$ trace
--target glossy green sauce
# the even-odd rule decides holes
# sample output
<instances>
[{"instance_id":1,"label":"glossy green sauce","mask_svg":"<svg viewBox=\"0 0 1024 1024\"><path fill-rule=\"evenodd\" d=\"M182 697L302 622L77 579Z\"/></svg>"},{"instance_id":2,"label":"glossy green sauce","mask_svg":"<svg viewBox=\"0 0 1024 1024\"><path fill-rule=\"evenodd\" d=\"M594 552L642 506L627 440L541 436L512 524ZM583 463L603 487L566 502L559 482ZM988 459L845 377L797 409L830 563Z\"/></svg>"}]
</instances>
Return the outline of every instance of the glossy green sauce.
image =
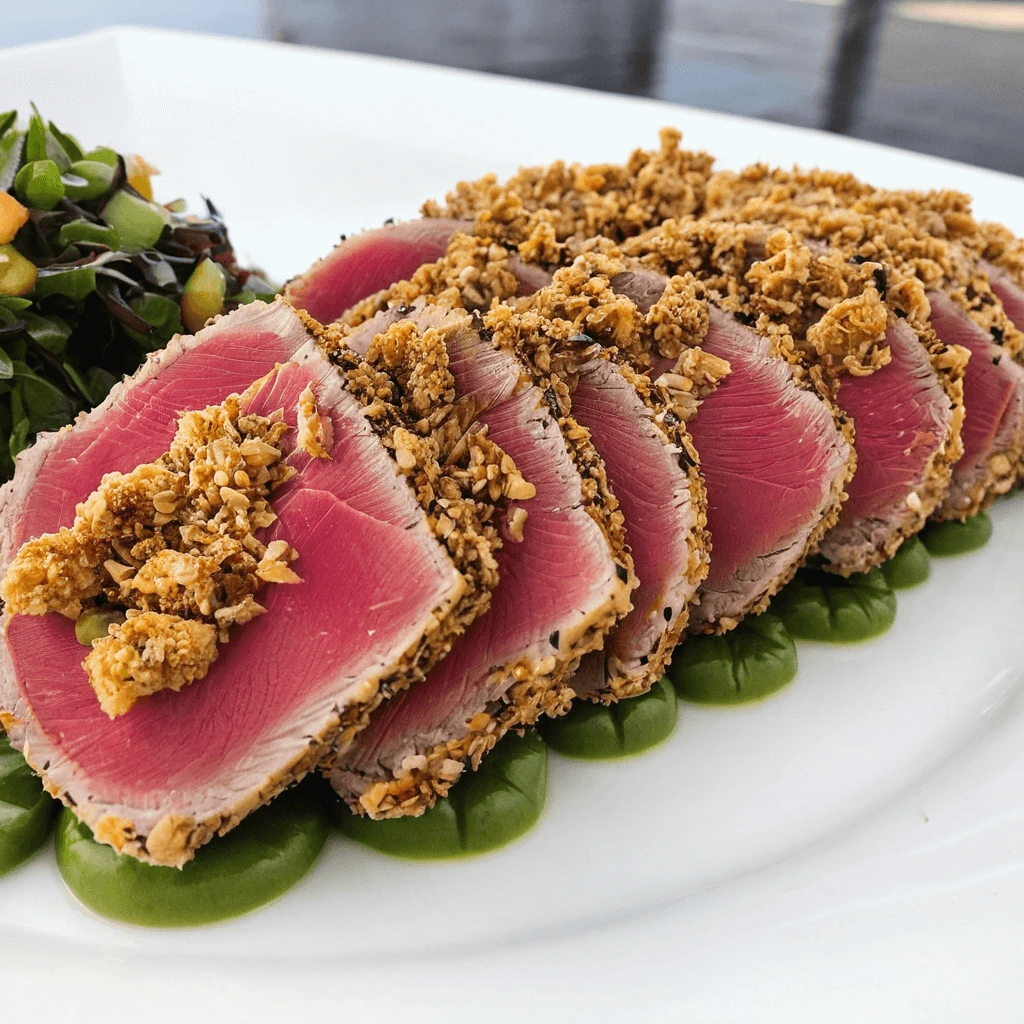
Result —
<instances>
[{"instance_id":1,"label":"glossy green sauce","mask_svg":"<svg viewBox=\"0 0 1024 1024\"><path fill-rule=\"evenodd\" d=\"M733 630L721 636L705 635L688 637L675 651L669 674L680 698L691 702L715 705L742 703L757 700L775 692L794 678L798 666L796 646L781 620L769 611L756 616L748 616Z\"/></svg>"},{"instance_id":2,"label":"glossy green sauce","mask_svg":"<svg viewBox=\"0 0 1024 1024\"><path fill-rule=\"evenodd\" d=\"M351 813L343 803L337 801L335 819L338 829L349 838L385 854L408 859L445 859L482 853L505 845L528 831L540 817L546 800L547 776L547 751L543 741L536 733L531 732L522 737L508 734L483 761L476 772L466 771L447 797L419 817L395 818L378 821Z\"/></svg>"},{"instance_id":3,"label":"glossy green sauce","mask_svg":"<svg viewBox=\"0 0 1024 1024\"><path fill-rule=\"evenodd\" d=\"M947 557L967 553L983 547L992 535L992 523L987 513L981 512L962 523L954 521L928 523L920 535L924 545L930 554L937 557Z\"/></svg>"},{"instance_id":4,"label":"glossy green sauce","mask_svg":"<svg viewBox=\"0 0 1024 1024\"><path fill-rule=\"evenodd\" d=\"M881 570L875 567L867 573L843 577L815 568L804 568L799 570L794 579L772 600L771 609L782 621L793 639L845 643L862 641L884 633L894 623L896 612L896 596Z\"/></svg>"},{"instance_id":5,"label":"glossy green sauce","mask_svg":"<svg viewBox=\"0 0 1024 1024\"><path fill-rule=\"evenodd\" d=\"M576 702L567 714L558 718L545 720L538 725L538 731L549 747L566 756L583 759L600 760L635 755L660 743L673 732L677 718L676 698L670 682L663 676L646 694L620 701L609 706L582 701Z\"/></svg>"},{"instance_id":6,"label":"glossy green sauce","mask_svg":"<svg viewBox=\"0 0 1024 1024\"><path fill-rule=\"evenodd\" d=\"M44 791L40 780L17 751L11 748L8 738L0 734L0 876L24 861L46 841L55 814L60 805Z\"/></svg>"},{"instance_id":7,"label":"glossy green sauce","mask_svg":"<svg viewBox=\"0 0 1024 1024\"><path fill-rule=\"evenodd\" d=\"M911 588L925 582L930 574L930 559L928 551L918 536L905 540L893 557L880 566L881 571L890 587L895 590Z\"/></svg>"},{"instance_id":8,"label":"glossy green sauce","mask_svg":"<svg viewBox=\"0 0 1024 1024\"><path fill-rule=\"evenodd\" d=\"M182 870L146 864L95 841L90 830L64 808L56 832L57 867L69 888L83 903L104 916L135 924L168 927L199 925L237 916L272 901L300 880L316 860L329 832L329 812L318 780L313 780L285 793L250 816L224 836L213 838Z\"/></svg>"}]
</instances>

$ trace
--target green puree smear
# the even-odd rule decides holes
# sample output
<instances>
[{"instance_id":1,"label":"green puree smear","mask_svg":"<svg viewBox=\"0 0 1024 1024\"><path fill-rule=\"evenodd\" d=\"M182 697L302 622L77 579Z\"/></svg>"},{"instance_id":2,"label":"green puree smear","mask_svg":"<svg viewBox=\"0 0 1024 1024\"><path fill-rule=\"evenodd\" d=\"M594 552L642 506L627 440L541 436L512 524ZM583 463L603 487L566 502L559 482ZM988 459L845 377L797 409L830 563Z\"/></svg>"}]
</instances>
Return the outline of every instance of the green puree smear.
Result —
<instances>
[{"instance_id":1,"label":"green puree smear","mask_svg":"<svg viewBox=\"0 0 1024 1024\"><path fill-rule=\"evenodd\" d=\"M962 523L954 521L929 523L920 534L923 544L931 555L938 557L948 557L970 552L983 547L992 535L992 523L987 513L981 512Z\"/></svg>"},{"instance_id":2,"label":"green puree smear","mask_svg":"<svg viewBox=\"0 0 1024 1024\"><path fill-rule=\"evenodd\" d=\"M41 781L30 768L20 753L11 748L8 737L0 735L0 876L28 858L47 838L55 812L59 806L43 789Z\"/></svg>"},{"instance_id":3,"label":"green puree smear","mask_svg":"<svg viewBox=\"0 0 1024 1024\"><path fill-rule=\"evenodd\" d=\"M377 821L351 813L339 800L335 820L340 831L349 838L383 853L402 858L420 860L453 858L486 852L505 845L528 831L540 817L546 800L547 776L547 750L540 736L531 732L522 737L508 734L483 761L475 772L467 772L452 789L449 795L419 817L394 818Z\"/></svg>"},{"instance_id":4,"label":"green puree smear","mask_svg":"<svg viewBox=\"0 0 1024 1024\"><path fill-rule=\"evenodd\" d=\"M925 582L930 574L930 558L927 549L917 536L905 540L893 557L880 566L881 571L890 587L895 590L911 588Z\"/></svg>"},{"instance_id":5,"label":"green puree smear","mask_svg":"<svg viewBox=\"0 0 1024 1024\"><path fill-rule=\"evenodd\" d=\"M56 834L56 858L61 875L73 894L90 908L107 917L134 924L168 927L201 925L243 914L275 899L301 879L316 860L329 832L329 818L319 781L314 779L281 795L224 836L214 838L181 870L144 863L93 840L91 830L66 809L62 811Z\"/></svg>"},{"instance_id":6,"label":"green puree smear","mask_svg":"<svg viewBox=\"0 0 1024 1024\"><path fill-rule=\"evenodd\" d=\"M771 610L781 619L793 639L843 643L862 641L884 633L894 623L896 612L896 597L880 568L873 568L867 573L844 577L813 568L802 568L795 577L772 601Z\"/></svg>"},{"instance_id":7,"label":"green puree smear","mask_svg":"<svg viewBox=\"0 0 1024 1024\"><path fill-rule=\"evenodd\" d=\"M735 629L721 636L707 635L689 637L675 652L669 674L681 699L697 703L717 705L749 702L768 696L792 680L797 673L797 652L793 640L778 617L770 612L742 619Z\"/></svg>"},{"instance_id":8,"label":"green puree smear","mask_svg":"<svg viewBox=\"0 0 1024 1024\"><path fill-rule=\"evenodd\" d=\"M671 735L677 720L676 698L671 685L664 676L646 694L620 701L609 706L582 701L576 702L567 714L538 724L539 733L551 748L567 756L584 759L608 759L634 755L655 746Z\"/></svg>"}]
</instances>

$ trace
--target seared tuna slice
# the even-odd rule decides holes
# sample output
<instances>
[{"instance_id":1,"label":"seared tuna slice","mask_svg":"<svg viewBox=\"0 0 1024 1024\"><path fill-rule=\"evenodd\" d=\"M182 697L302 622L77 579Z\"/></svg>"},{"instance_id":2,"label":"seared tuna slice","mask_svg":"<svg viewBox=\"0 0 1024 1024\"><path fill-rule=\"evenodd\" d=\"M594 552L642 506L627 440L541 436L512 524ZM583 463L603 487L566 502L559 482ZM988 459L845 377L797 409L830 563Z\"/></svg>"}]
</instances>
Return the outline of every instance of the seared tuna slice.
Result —
<instances>
[{"instance_id":1,"label":"seared tuna slice","mask_svg":"<svg viewBox=\"0 0 1024 1024\"><path fill-rule=\"evenodd\" d=\"M696 455L688 437L665 420L667 408L647 379L609 358L595 358L579 366L571 396L573 416L587 428L605 463L607 475L625 518L627 539L639 584L632 597L633 609L609 635L604 649L589 656L572 684L581 696L619 699L645 692L660 677L690 615L695 592L707 570L703 487L696 469Z\"/></svg>"},{"instance_id":2,"label":"seared tuna slice","mask_svg":"<svg viewBox=\"0 0 1024 1024\"><path fill-rule=\"evenodd\" d=\"M444 333L458 399L470 402L491 438L511 457L537 492L528 501L512 501L506 518L505 543L497 555L500 578L488 612L476 621L424 681L382 705L346 756L337 760L329 775L334 788L358 810L377 818L419 813L447 790L468 762L474 767L508 729L533 724L541 713L561 714L574 694L565 684L584 654L601 646L605 632L629 609L629 556L624 552L620 516L613 515L597 456L584 432L571 418L558 419L541 390L524 379L524 369L515 356L482 337L467 314L420 302L404 315L422 329L433 327ZM396 318L391 311L380 314L347 336L348 344L365 347Z\"/></svg>"},{"instance_id":3,"label":"seared tuna slice","mask_svg":"<svg viewBox=\"0 0 1024 1024\"><path fill-rule=\"evenodd\" d=\"M938 519L965 519L988 506L996 495L1007 492L1014 483L1024 444L1024 370L957 304L941 292L930 292L931 322L938 336L948 344L960 345L972 353L964 377L963 457L955 465L951 484L944 500L934 516Z\"/></svg>"},{"instance_id":4,"label":"seared tuna slice","mask_svg":"<svg viewBox=\"0 0 1024 1024\"><path fill-rule=\"evenodd\" d=\"M1005 270L987 261L982 261L979 268L987 274L992 290L999 298L1008 317L1019 330L1024 331L1024 291L1011 274Z\"/></svg>"},{"instance_id":5,"label":"seared tuna slice","mask_svg":"<svg viewBox=\"0 0 1024 1024\"><path fill-rule=\"evenodd\" d=\"M72 428L42 437L19 461L14 479L4 489L0 521L4 565L27 539L71 524L76 504L96 487L103 473L152 461L169 448L179 410L219 403L270 373L252 402L252 411L282 411L294 427L300 395L310 385L323 420L331 419L329 458L312 459L302 447L288 454L299 473L275 493L277 520L266 539L280 535L299 550L300 583L271 587L261 596L268 613L238 629L204 678L181 692L162 691L110 722L88 684L73 623L59 615L3 617L5 640L0 650L0 717L11 739L54 794L66 802L102 842L151 863L180 866L214 834L226 831L306 772L359 729L379 700L429 668L486 601L485 571L455 565L399 470L366 407L379 399L336 370L314 345L297 314L280 302L246 306L190 338L177 338ZM417 465L402 472L438 473L438 464L413 451ZM285 437L294 446L298 432L292 429ZM486 560L478 549L472 565Z\"/></svg>"},{"instance_id":6,"label":"seared tuna slice","mask_svg":"<svg viewBox=\"0 0 1024 1024\"><path fill-rule=\"evenodd\" d=\"M497 247L490 262L486 256L489 247L486 243L480 248L485 255L482 270L470 277L460 276L465 264L438 264L455 236L472 229L472 222L449 219L426 219L392 224L345 239L326 257L286 285L284 294L288 301L323 323L331 323L345 316L345 322L359 323L391 305L426 294L440 295L452 288L451 300L468 309L486 308L494 291L528 294L550 281L550 275ZM454 271L443 277L431 272L441 266ZM392 291L392 284L406 282L406 288Z\"/></svg>"},{"instance_id":7,"label":"seared tuna slice","mask_svg":"<svg viewBox=\"0 0 1024 1024\"><path fill-rule=\"evenodd\" d=\"M708 496L708 525L712 546L711 570L700 591L700 602L691 616L693 631L722 631L733 628L745 614L760 611L807 557L838 514L851 456L850 445L836 426L830 409L811 390L797 386L789 362L773 354L770 341L711 305L709 329L701 344L705 350L730 362L731 373L701 407L689 428L701 460Z\"/></svg>"},{"instance_id":8,"label":"seared tuna slice","mask_svg":"<svg viewBox=\"0 0 1024 1024\"><path fill-rule=\"evenodd\" d=\"M287 283L284 294L287 300L322 323L329 323L362 299L390 286L394 281L409 278L422 264L433 262L442 256L453 233L462 227L462 222L451 220L415 220L370 230L343 240L329 255L313 264L305 273Z\"/></svg>"},{"instance_id":9,"label":"seared tuna slice","mask_svg":"<svg viewBox=\"0 0 1024 1024\"><path fill-rule=\"evenodd\" d=\"M905 320L897 320L886 332L891 361L868 376L843 375L835 401L854 420L857 467L836 525L825 536L819 549L830 570L846 574L863 571L893 555L904 539L918 532L948 489L951 469L944 456L954 419L954 406L930 360L928 351Z\"/></svg>"}]
</instances>

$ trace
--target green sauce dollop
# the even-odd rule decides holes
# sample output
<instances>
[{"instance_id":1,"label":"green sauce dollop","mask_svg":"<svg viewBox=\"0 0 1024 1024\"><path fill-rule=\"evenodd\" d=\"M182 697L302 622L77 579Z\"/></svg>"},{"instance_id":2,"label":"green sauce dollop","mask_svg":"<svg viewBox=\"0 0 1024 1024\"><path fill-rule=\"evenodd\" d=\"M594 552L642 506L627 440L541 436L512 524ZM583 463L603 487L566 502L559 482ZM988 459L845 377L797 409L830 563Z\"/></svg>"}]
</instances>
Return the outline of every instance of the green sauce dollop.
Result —
<instances>
[{"instance_id":1,"label":"green sauce dollop","mask_svg":"<svg viewBox=\"0 0 1024 1024\"><path fill-rule=\"evenodd\" d=\"M42 783L19 753L11 747L8 737L0 734L0 876L24 861L46 840L55 814L60 805L43 790Z\"/></svg>"},{"instance_id":2,"label":"green sauce dollop","mask_svg":"<svg viewBox=\"0 0 1024 1024\"><path fill-rule=\"evenodd\" d=\"M881 571L890 587L895 590L912 588L926 581L930 574L930 560L928 552L919 537L915 536L904 541L893 557L880 566Z\"/></svg>"},{"instance_id":3,"label":"green sauce dollop","mask_svg":"<svg viewBox=\"0 0 1024 1024\"><path fill-rule=\"evenodd\" d=\"M419 817L394 818L377 821L354 814L338 801L335 817L336 826L347 837L385 854L408 859L445 859L481 853L506 845L529 830L540 817L546 800L547 776L547 750L537 733L529 732L525 736L507 735L483 761L475 773L467 770L448 795Z\"/></svg>"},{"instance_id":4,"label":"green sauce dollop","mask_svg":"<svg viewBox=\"0 0 1024 1024\"><path fill-rule=\"evenodd\" d=\"M954 521L928 523L922 531L920 536L929 553L937 557L946 557L967 553L980 548L988 542L992 533L992 523L987 513L981 512L962 523Z\"/></svg>"},{"instance_id":5,"label":"green sauce dollop","mask_svg":"<svg viewBox=\"0 0 1024 1024\"><path fill-rule=\"evenodd\" d=\"M814 568L802 568L796 576L772 601L771 610L778 615L794 639L845 643L865 640L885 632L894 623L896 612L896 597L880 569L875 567L867 573L843 577Z\"/></svg>"},{"instance_id":6,"label":"green sauce dollop","mask_svg":"<svg viewBox=\"0 0 1024 1024\"><path fill-rule=\"evenodd\" d=\"M573 705L567 714L558 718L545 720L537 726L541 736L552 749L570 757L586 759L608 759L634 755L650 748L666 739L674 729L677 717L676 698L670 683L664 676L646 694L620 701L609 706L580 701Z\"/></svg>"},{"instance_id":7,"label":"green sauce dollop","mask_svg":"<svg viewBox=\"0 0 1024 1024\"><path fill-rule=\"evenodd\" d=\"M797 673L797 651L793 640L780 619L769 611L743 619L735 629L721 636L703 635L687 637L674 654L669 674L681 699L697 703L718 705L748 702L768 696L792 680Z\"/></svg>"},{"instance_id":8,"label":"green sauce dollop","mask_svg":"<svg viewBox=\"0 0 1024 1024\"><path fill-rule=\"evenodd\" d=\"M237 916L272 901L301 879L316 860L329 833L329 817L318 779L278 796L271 804L246 818L239 826L198 850L194 860L179 869L150 865L115 852L111 847L95 842L90 829L65 808L58 825L56 841L57 865L66 884L83 903L104 916L135 924L165 927L199 925Z\"/></svg>"}]
</instances>

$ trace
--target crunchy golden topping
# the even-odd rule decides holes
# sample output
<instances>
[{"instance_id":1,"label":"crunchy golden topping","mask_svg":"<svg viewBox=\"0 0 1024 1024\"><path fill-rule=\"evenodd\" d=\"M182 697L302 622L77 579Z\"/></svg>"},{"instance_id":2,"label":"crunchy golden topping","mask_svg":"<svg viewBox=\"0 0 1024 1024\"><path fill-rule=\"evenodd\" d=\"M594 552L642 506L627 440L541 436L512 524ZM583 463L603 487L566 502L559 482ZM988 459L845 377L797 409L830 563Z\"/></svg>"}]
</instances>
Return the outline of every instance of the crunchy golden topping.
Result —
<instances>
[{"instance_id":1,"label":"crunchy golden topping","mask_svg":"<svg viewBox=\"0 0 1024 1024\"><path fill-rule=\"evenodd\" d=\"M308 384L298 399L297 418L298 429L296 445L306 451L311 457L325 459L330 457L329 453L333 440L331 435L332 425L330 418L324 419L320 415L312 385Z\"/></svg>"},{"instance_id":2,"label":"crunchy golden topping","mask_svg":"<svg viewBox=\"0 0 1024 1024\"><path fill-rule=\"evenodd\" d=\"M295 583L300 579L288 564L299 556L283 539L264 546L255 533L277 520L268 500L271 490L293 477L295 469L285 462L281 442L288 428L278 413L268 417L241 414L243 398L233 394L221 405L182 414L168 453L127 473L107 473L96 490L77 507L74 525L23 544L5 575L0 588L8 613L40 615L53 611L74 618L98 609L127 610L125 625L112 624L83 663L103 708L111 717L126 712L138 699L165 687L176 690L204 676L217 655L217 640L227 643L230 627L250 621L265 610L252 597L267 583ZM313 406L304 413L310 440L321 446L325 438L310 388L299 401Z\"/></svg>"},{"instance_id":3,"label":"crunchy golden topping","mask_svg":"<svg viewBox=\"0 0 1024 1024\"><path fill-rule=\"evenodd\" d=\"M429 296L453 307L460 307L470 311L487 309L494 301L500 301L515 295L519 288L519 281L511 265L509 250L488 238L456 233L449 242L445 257L433 263L426 264L417 269L409 280L397 282L387 289L361 301L343 315L343 322L354 327L392 305L411 305L418 298Z\"/></svg>"},{"instance_id":4,"label":"crunchy golden topping","mask_svg":"<svg viewBox=\"0 0 1024 1024\"><path fill-rule=\"evenodd\" d=\"M707 332L709 325L709 318L705 290L692 274L680 275L676 274L668 279L664 291L646 314L646 324L659 354L665 358L677 358L684 351L700 344Z\"/></svg>"},{"instance_id":5,"label":"crunchy golden topping","mask_svg":"<svg viewBox=\"0 0 1024 1024\"><path fill-rule=\"evenodd\" d=\"M700 207L712 164L710 155L680 149L681 132L667 127L660 132L660 149L653 151L635 150L625 165L603 164L586 166L558 161L547 167L524 168L501 186L493 173L473 182L462 182L446 198L445 206L432 201L423 205L425 217L448 217L476 220L476 233L521 246L522 258L548 263L561 262L557 244L574 235L588 238L600 234L616 240L630 236L672 217L690 215Z\"/></svg>"},{"instance_id":6,"label":"crunchy golden topping","mask_svg":"<svg viewBox=\"0 0 1024 1024\"><path fill-rule=\"evenodd\" d=\"M828 309L822 318L807 329L806 338L824 364L835 370L840 364L854 376L865 376L891 361L891 352L884 343L890 315L878 292L869 286L860 295L845 299Z\"/></svg>"},{"instance_id":7,"label":"crunchy golden topping","mask_svg":"<svg viewBox=\"0 0 1024 1024\"><path fill-rule=\"evenodd\" d=\"M1002 225L991 222L983 222L978 227L984 241L982 253L983 258L1008 272L1014 279L1018 286L1024 287L1024 239L1019 238Z\"/></svg>"},{"instance_id":8,"label":"crunchy golden topping","mask_svg":"<svg viewBox=\"0 0 1024 1024\"><path fill-rule=\"evenodd\" d=\"M986 253L1015 273L1020 270L1016 248L1003 230L979 226L971 217L969 196L950 190L925 193L876 189L848 174L820 170L786 171L758 164L737 172L719 172L708 181L706 213L717 218L782 225L799 237L819 239L849 257L883 263L902 278L916 277L924 290L943 290L1015 357L1024 347L1024 333L1013 325L976 261Z\"/></svg>"},{"instance_id":9,"label":"crunchy golden topping","mask_svg":"<svg viewBox=\"0 0 1024 1024\"><path fill-rule=\"evenodd\" d=\"M21 549L0 583L0 593L10 614L43 615L52 610L71 618L76 618L81 614L83 603L97 597L103 589L102 567L106 550L103 544L96 542L90 543L68 528L57 533L30 540Z\"/></svg>"},{"instance_id":10,"label":"crunchy golden topping","mask_svg":"<svg viewBox=\"0 0 1024 1024\"><path fill-rule=\"evenodd\" d=\"M217 628L207 622L154 612L143 612L130 617L122 624L111 624L108 636L96 640L83 663L104 712L112 719L127 712L138 700L164 689L178 690L205 676L217 653Z\"/></svg>"},{"instance_id":11,"label":"crunchy golden topping","mask_svg":"<svg viewBox=\"0 0 1024 1024\"><path fill-rule=\"evenodd\" d=\"M774 230L764 225L702 219L669 220L658 227L623 243L623 251L659 273L689 273L697 276L708 297L723 309L733 313L772 340L775 351L795 365L803 377L812 365L831 373L869 373L887 363L890 357L885 340L886 326L892 321L879 286L889 295L898 287L922 324L927 325L928 303L916 280L893 273L881 264L869 262L852 263L835 250L805 245L787 231Z\"/></svg>"}]
</instances>

